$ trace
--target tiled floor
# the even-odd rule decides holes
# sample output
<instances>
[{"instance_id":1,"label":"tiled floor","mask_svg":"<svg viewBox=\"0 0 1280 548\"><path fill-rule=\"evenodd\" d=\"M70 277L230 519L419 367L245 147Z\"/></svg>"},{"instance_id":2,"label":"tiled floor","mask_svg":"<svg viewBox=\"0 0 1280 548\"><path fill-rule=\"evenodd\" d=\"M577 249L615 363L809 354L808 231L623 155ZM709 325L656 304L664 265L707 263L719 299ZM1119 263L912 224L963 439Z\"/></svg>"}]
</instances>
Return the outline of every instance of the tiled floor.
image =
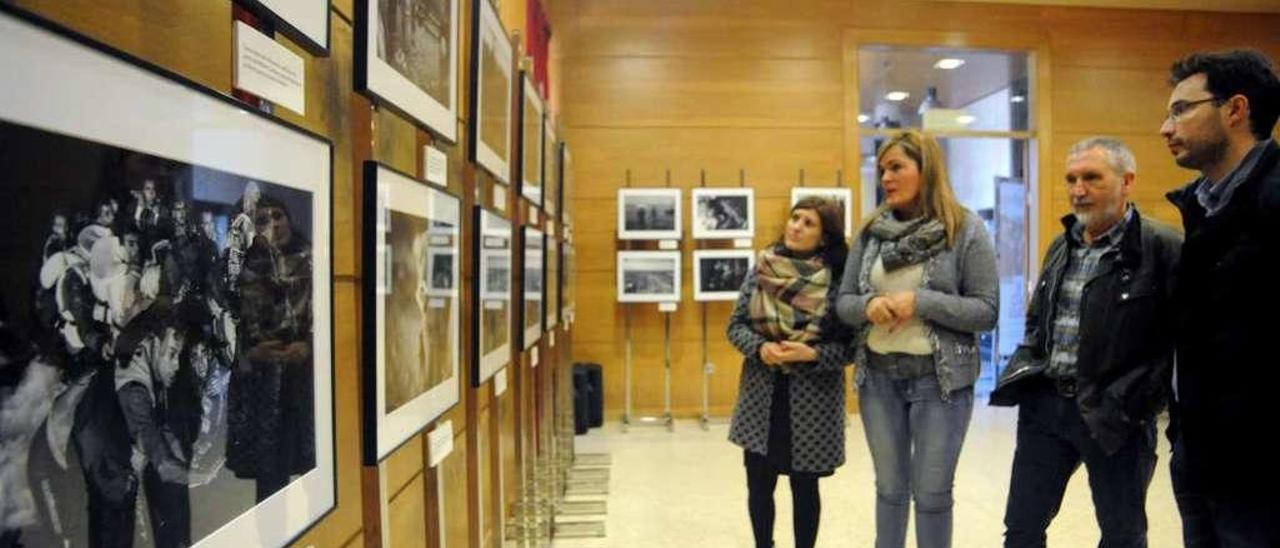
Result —
<instances>
[{"instance_id":1,"label":"tiled floor","mask_svg":"<svg viewBox=\"0 0 1280 548\"><path fill-rule=\"evenodd\" d=\"M659 427L633 427L625 434L615 422L576 439L577 452L610 452L612 461L605 539L554 541L557 548L666 546L675 547L751 547L741 451L726 440L727 424L713 424L706 432L693 420L677 421L674 432ZM1013 453L1016 409L982 407L976 410L959 466L955 492L955 547L1000 547L1003 530L1002 522ZM874 538L874 497L872 468L858 417L852 416L847 430L848 462L821 485L823 511L818 546L870 547ZM1081 548L1097 546L1099 535L1083 466L1072 479L1060 512L1049 530L1049 546ZM1168 471L1168 446L1163 437L1163 423L1157 470L1148 496L1149 544L1153 548L1181 546L1180 523L1172 495ZM780 482L777 495L778 511L775 539L779 547L792 546L790 496L785 480Z\"/></svg>"}]
</instances>

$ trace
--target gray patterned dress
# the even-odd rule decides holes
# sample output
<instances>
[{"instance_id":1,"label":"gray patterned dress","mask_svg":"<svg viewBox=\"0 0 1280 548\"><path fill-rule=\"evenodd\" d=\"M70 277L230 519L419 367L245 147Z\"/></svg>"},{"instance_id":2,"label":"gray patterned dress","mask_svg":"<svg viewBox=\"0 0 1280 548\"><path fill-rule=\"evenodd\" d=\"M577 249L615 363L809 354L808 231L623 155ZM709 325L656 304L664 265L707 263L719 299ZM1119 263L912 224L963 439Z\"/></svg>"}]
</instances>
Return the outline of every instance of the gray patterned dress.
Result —
<instances>
[{"instance_id":1,"label":"gray patterned dress","mask_svg":"<svg viewBox=\"0 0 1280 548\"><path fill-rule=\"evenodd\" d=\"M739 391L728 438L749 453L769 457L770 462L786 461L786 456L772 454L789 447L789 466L779 467L786 471L828 474L844 462L845 388L843 368L851 362L850 336L835 319L834 297L837 287L832 288L828 298L833 300L827 317L823 319L823 340L814 345L819 357L817 361L797 364L789 375L789 401L790 417L772 417L775 390L783 374L763 363L759 356L759 347L769 340L751 328L747 305L757 287L754 271L746 277L727 330L728 339L744 356ZM771 433L788 432L791 440L770 440Z\"/></svg>"}]
</instances>

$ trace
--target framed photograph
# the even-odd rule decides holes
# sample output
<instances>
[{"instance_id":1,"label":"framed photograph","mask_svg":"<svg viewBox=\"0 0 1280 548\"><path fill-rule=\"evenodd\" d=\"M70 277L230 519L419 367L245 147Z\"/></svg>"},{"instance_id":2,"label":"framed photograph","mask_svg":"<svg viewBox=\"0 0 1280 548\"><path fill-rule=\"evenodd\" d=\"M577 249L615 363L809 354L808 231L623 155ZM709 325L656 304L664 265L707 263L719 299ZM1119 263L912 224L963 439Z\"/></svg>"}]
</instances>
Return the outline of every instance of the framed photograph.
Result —
<instances>
[{"instance_id":1,"label":"framed photograph","mask_svg":"<svg viewBox=\"0 0 1280 548\"><path fill-rule=\"evenodd\" d=\"M560 272L561 266L559 261L560 249L560 241L549 235L546 239L546 272L546 276L545 325L547 330L552 330L559 323L561 307L560 302Z\"/></svg>"},{"instance_id":2,"label":"framed photograph","mask_svg":"<svg viewBox=\"0 0 1280 548\"><path fill-rule=\"evenodd\" d=\"M362 280L363 316L364 462L373 466L459 401L462 302L454 287L459 275L460 240L454 236L461 225L461 200L445 191L373 162L366 162L364 177L364 263L373 267Z\"/></svg>"},{"instance_id":3,"label":"framed photograph","mask_svg":"<svg viewBox=\"0 0 1280 548\"><path fill-rule=\"evenodd\" d=\"M618 238L626 240L659 240L680 239L682 230L681 211L681 189L661 188L626 188L618 190Z\"/></svg>"},{"instance_id":4,"label":"framed photograph","mask_svg":"<svg viewBox=\"0 0 1280 548\"><path fill-rule=\"evenodd\" d=\"M618 251L617 256L617 302L678 302L681 298L681 256L679 251Z\"/></svg>"},{"instance_id":5,"label":"framed photograph","mask_svg":"<svg viewBox=\"0 0 1280 548\"><path fill-rule=\"evenodd\" d=\"M791 200L790 205L794 206L800 199L810 196L818 196L830 199L836 202L840 207L844 224L844 230L846 238L853 238L852 213L852 190L847 188L827 187L793 187L791 193Z\"/></svg>"},{"instance_id":6,"label":"framed photograph","mask_svg":"<svg viewBox=\"0 0 1280 548\"><path fill-rule=\"evenodd\" d=\"M393 109L450 142L456 142L459 110L458 84L460 0L357 0L356 17L355 88L369 95L376 101Z\"/></svg>"},{"instance_id":7,"label":"framed photograph","mask_svg":"<svg viewBox=\"0 0 1280 548\"><path fill-rule=\"evenodd\" d=\"M0 352L0 509L0 537L28 546L146 545L175 546L285 546L334 508L336 483L334 442L332 294L332 147L330 142L54 24L0 3L0 155L0 247L6 251L0 270L0 314L5 343Z\"/></svg>"},{"instance_id":8,"label":"framed photograph","mask_svg":"<svg viewBox=\"0 0 1280 548\"><path fill-rule=\"evenodd\" d=\"M692 193L692 215L693 237L697 239L722 239L753 238L755 226L754 199L754 188L693 188Z\"/></svg>"},{"instance_id":9,"label":"framed photograph","mask_svg":"<svg viewBox=\"0 0 1280 548\"><path fill-rule=\"evenodd\" d=\"M511 351L512 300L511 269L514 245L511 222L493 210L476 206L474 219L477 236L474 243L475 268L477 288L473 293L473 317L476 346L473 375L473 386L480 386L506 365L510 359Z\"/></svg>"},{"instance_id":10,"label":"framed photograph","mask_svg":"<svg viewBox=\"0 0 1280 548\"><path fill-rule=\"evenodd\" d=\"M543 203L544 180L543 147L544 103L527 73L522 73L522 117L522 159L521 195L534 204L541 207Z\"/></svg>"},{"instance_id":11,"label":"framed photograph","mask_svg":"<svg viewBox=\"0 0 1280 548\"><path fill-rule=\"evenodd\" d=\"M561 281L562 279L561 302L561 317L571 323L574 317L576 293L576 253L575 248L569 241L564 241L562 245L563 249L562 257L563 263Z\"/></svg>"},{"instance_id":12,"label":"framed photograph","mask_svg":"<svg viewBox=\"0 0 1280 548\"><path fill-rule=\"evenodd\" d=\"M489 172L495 179L504 184L510 183L511 148L513 144L512 99L514 90L513 65L513 47L490 0L473 0L470 102L470 142L471 160Z\"/></svg>"},{"instance_id":13,"label":"framed photograph","mask_svg":"<svg viewBox=\"0 0 1280 548\"><path fill-rule=\"evenodd\" d=\"M744 279L754 266L755 254L753 250L746 249L742 250L695 250L693 253L694 301L736 301Z\"/></svg>"},{"instance_id":14,"label":"framed photograph","mask_svg":"<svg viewBox=\"0 0 1280 548\"><path fill-rule=\"evenodd\" d=\"M562 225L568 226L573 224L571 212L572 199L574 195L573 176L573 166L572 157L568 142L561 142L560 147L560 171L561 175L559 196L560 210L560 220Z\"/></svg>"},{"instance_id":15,"label":"framed photograph","mask_svg":"<svg viewBox=\"0 0 1280 548\"><path fill-rule=\"evenodd\" d=\"M561 149L555 133L553 119L548 114L545 118L543 134L545 141L543 149L544 153L544 170L545 174L543 207L549 218L555 221L559 220L558 210L561 188L562 173L560 163Z\"/></svg>"},{"instance_id":16,"label":"framed photograph","mask_svg":"<svg viewBox=\"0 0 1280 548\"><path fill-rule=\"evenodd\" d=\"M544 273L546 244L544 232L526 225L523 229L524 255L523 302L522 322L524 331L523 346L526 350L534 346L541 337L544 330Z\"/></svg>"},{"instance_id":17,"label":"framed photograph","mask_svg":"<svg viewBox=\"0 0 1280 548\"><path fill-rule=\"evenodd\" d=\"M271 20L279 30L311 53L318 56L328 56L330 24L330 0L239 0L237 1L259 16Z\"/></svg>"}]
</instances>

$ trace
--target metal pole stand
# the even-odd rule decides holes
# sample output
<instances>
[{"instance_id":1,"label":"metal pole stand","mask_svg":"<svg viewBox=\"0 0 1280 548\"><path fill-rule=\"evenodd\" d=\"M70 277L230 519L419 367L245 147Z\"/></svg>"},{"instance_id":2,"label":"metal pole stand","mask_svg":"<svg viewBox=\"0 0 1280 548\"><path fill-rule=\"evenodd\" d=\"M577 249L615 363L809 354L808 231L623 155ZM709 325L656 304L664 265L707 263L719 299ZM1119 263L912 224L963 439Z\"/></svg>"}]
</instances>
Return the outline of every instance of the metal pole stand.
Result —
<instances>
[{"instance_id":1,"label":"metal pole stand","mask_svg":"<svg viewBox=\"0 0 1280 548\"><path fill-rule=\"evenodd\" d=\"M674 431L674 421L672 409L671 335L671 312L663 310L664 326L664 407L662 415L656 416L632 417L632 410L633 371L632 362L632 340L630 316L630 306L625 315L626 321L625 382L625 393L626 408L623 418L623 432L627 433L629 426L664 426L669 431ZM666 305L675 303L662 303Z\"/></svg>"}]
</instances>

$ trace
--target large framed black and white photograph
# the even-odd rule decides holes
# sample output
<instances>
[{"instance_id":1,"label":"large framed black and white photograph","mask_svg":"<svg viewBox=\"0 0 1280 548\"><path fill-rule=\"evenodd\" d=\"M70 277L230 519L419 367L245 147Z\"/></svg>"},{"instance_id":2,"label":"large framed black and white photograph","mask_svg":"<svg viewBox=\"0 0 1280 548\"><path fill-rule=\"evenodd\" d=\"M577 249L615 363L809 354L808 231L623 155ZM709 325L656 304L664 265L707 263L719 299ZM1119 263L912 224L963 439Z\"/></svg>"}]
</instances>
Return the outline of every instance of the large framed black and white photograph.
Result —
<instances>
[{"instance_id":1,"label":"large framed black and white photograph","mask_svg":"<svg viewBox=\"0 0 1280 548\"><path fill-rule=\"evenodd\" d=\"M279 30L294 40L305 49L316 55L327 56L329 48L330 14L330 0L238 0L252 11L260 16L271 20Z\"/></svg>"},{"instance_id":2,"label":"large framed black and white photograph","mask_svg":"<svg viewBox=\"0 0 1280 548\"><path fill-rule=\"evenodd\" d=\"M814 196L823 197L835 202L840 208L844 225L845 238L853 238L852 211L852 192L850 188L827 187L793 187L791 193L791 201L789 205L793 206L805 197Z\"/></svg>"},{"instance_id":3,"label":"large framed black and white photograph","mask_svg":"<svg viewBox=\"0 0 1280 548\"><path fill-rule=\"evenodd\" d=\"M749 249L741 250L695 250L693 253L694 301L733 301L738 299L741 286L746 276L754 266L754 251Z\"/></svg>"},{"instance_id":4,"label":"large framed black and white photograph","mask_svg":"<svg viewBox=\"0 0 1280 548\"><path fill-rule=\"evenodd\" d=\"M511 270L514 246L511 222L494 211L477 206L474 220L477 233L474 244L476 264L474 270L478 287L473 293L473 310L475 341L476 346L473 375L473 386L480 386L509 363L511 349L512 303Z\"/></svg>"},{"instance_id":5,"label":"large framed black and white photograph","mask_svg":"<svg viewBox=\"0 0 1280 548\"><path fill-rule=\"evenodd\" d=\"M617 300L624 303L649 302L675 302L681 300L681 257L679 251L618 251L617 256Z\"/></svg>"},{"instance_id":6,"label":"large framed black and white photograph","mask_svg":"<svg viewBox=\"0 0 1280 548\"><path fill-rule=\"evenodd\" d=\"M626 240L673 240L680 239L682 230L681 211L681 189L661 188L627 188L618 190L618 238Z\"/></svg>"},{"instance_id":7,"label":"large framed black and white photograph","mask_svg":"<svg viewBox=\"0 0 1280 548\"><path fill-rule=\"evenodd\" d=\"M450 142L457 141L459 102L458 70L459 54L460 0L358 0L356 8L356 60L355 83L356 89L367 93L379 102L396 110Z\"/></svg>"},{"instance_id":8,"label":"large framed black and white photograph","mask_svg":"<svg viewBox=\"0 0 1280 548\"><path fill-rule=\"evenodd\" d=\"M733 239L752 238L754 234L754 188L710 188L700 187L691 190L693 238L698 239Z\"/></svg>"},{"instance_id":9,"label":"large framed black and white photograph","mask_svg":"<svg viewBox=\"0 0 1280 548\"><path fill-rule=\"evenodd\" d=\"M522 316L524 350L532 347L541 337L544 330L544 275L546 240L543 231L526 225L523 229L524 256L523 281L523 307Z\"/></svg>"},{"instance_id":10,"label":"large framed black and white photograph","mask_svg":"<svg viewBox=\"0 0 1280 548\"><path fill-rule=\"evenodd\" d=\"M0 501L0 537L7 546L281 546L289 543L335 506L331 236L332 148L328 140L270 118L218 94L130 60L109 48L2 4L0 12L0 150L0 250Z\"/></svg>"},{"instance_id":11,"label":"large framed black and white photograph","mask_svg":"<svg viewBox=\"0 0 1280 548\"><path fill-rule=\"evenodd\" d=\"M544 165L543 144L544 104L535 86L527 73L522 73L522 110L521 139L522 143L521 182L521 195L534 204L541 208L544 188Z\"/></svg>"},{"instance_id":12,"label":"large framed black and white photograph","mask_svg":"<svg viewBox=\"0 0 1280 548\"><path fill-rule=\"evenodd\" d=\"M363 280L363 344L364 464L373 466L459 401L460 389L460 356L462 304L453 284L460 274L457 258L461 252L461 200L443 190L373 162L366 162L364 177L364 264L370 268Z\"/></svg>"},{"instance_id":13,"label":"large framed black and white photograph","mask_svg":"<svg viewBox=\"0 0 1280 548\"><path fill-rule=\"evenodd\" d=\"M490 0L473 0L472 21L471 74L469 119L471 129L471 160L486 170L499 182L506 184L510 182L511 149L513 145L512 98L515 91L513 73L513 47Z\"/></svg>"}]
</instances>

